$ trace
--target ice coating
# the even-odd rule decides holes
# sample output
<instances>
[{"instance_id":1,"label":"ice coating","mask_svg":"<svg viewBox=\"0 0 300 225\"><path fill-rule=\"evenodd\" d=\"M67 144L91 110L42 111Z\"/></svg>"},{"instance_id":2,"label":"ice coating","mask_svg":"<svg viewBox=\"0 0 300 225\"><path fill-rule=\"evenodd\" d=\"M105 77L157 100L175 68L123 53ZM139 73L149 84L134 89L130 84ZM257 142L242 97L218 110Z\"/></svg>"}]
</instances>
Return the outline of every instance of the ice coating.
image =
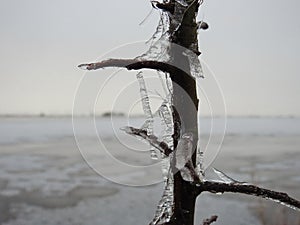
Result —
<instances>
[{"instance_id":1,"label":"ice coating","mask_svg":"<svg viewBox=\"0 0 300 225\"><path fill-rule=\"evenodd\" d=\"M163 195L157 207L155 215L151 225L162 224L170 221L172 214L173 216L174 198L174 185L173 174L170 168L171 160L173 152L168 156L162 155L162 172L164 183L164 188ZM168 75L166 78L166 97L162 103L158 110L158 114L161 119L161 124L163 128L162 139L168 146L172 151L174 147L173 142L173 121L171 105L172 105L171 92L172 94L172 87L169 87L170 83L168 83Z\"/></svg>"},{"instance_id":2,"label":"ice coating","mask_svg":"<svg viewBox=\"0 0 300 225\"><path fill-rule=\"evenodd\" d=\"M190 66L190 70L191 75L195 78L204 78L204 75L201 63L200 62L198 55L193 52L194 51L186 50L184 53L184 55L188 57Z\"/></svg>"},{"instance_id":3,"label":"ice coating","mask_svg":"<svg viewBox=\"0 0 300 225\"><path fill-rule=\"evenodd\" d=\"M236 183L240 183L240 182L235 180L227 175L223 172L215 168L213 168L213 170L224 183L229 183L227 184Z\"/></svg>"},{"instance_id":4,"label":"ice coating","mask_svg":"<svg viewBox=\"0 0 300 225\"><path fill-rule=\"evenodd\" d=\"M161 199L158 204L155 214L154 218L150 224L153 225L161 224L169 222L173 214L174 200L174 196L173 191L174 185L173 176L171 172L169 174L169 179L168 179L164 189L162 198Z\"/></svg>"},{"instance_id":5,"label":"ice coating","mask_svg":"<svg viewBox=\"0 0 300 225\"><path fill-rule=\"evenodd\" d=\"M191 160L192 156L193 148L193 134L191 133L184 133L180 139L178 143L177 148L175 152L176 162L175 167L180 170L184 168L187 162Z\"/></svg>"}]
</instances>

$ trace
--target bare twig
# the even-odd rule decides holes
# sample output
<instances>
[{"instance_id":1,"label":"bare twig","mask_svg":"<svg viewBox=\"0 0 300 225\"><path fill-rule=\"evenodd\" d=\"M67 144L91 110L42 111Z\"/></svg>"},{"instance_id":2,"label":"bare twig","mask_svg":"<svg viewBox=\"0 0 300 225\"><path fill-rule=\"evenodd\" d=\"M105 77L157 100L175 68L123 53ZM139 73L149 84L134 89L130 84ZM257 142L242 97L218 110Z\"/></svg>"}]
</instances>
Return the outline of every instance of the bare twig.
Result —
<instances>
[{"instance_id":1,"label":"bare twig","mask_svg":"<svg viewBox=\"0 0 300 225\"><path fill-rule=\"evenodd\" d=\"M149 142L150 144L156 148L161 152L167 156L169 156L172 151L165 142L161 141L159 141L157 137L154 135L148 135L146 130L130 127L125 127L120 129L124 130L127 134L129 134L134 136L138 136Z\"/></svg>"},{"instance_id":2,"label":"bare twig","mask_svg":"<svg viewBox=\"0 0 300 225\"><path fill-rule=\"evenodd\" d=\"M279 203L287 206L295 210L300 210L300 202L297 200L291 197L287 194L282 192L279 192L259 187L251 184L231 183L225 183L217 182L208 181L204 182L199 185L195 185L198 195L205 191L207 191L213 193L223 193L227 192L238 193L255 196L262 197L266 199L269 199Z\"/></svg>"},{"instance_id":3,"label":"bare twig","mask_svg":"<svg viewBox=\"0 0 300 225\"><path fill-rule=\"evenodd\" d=\"M212 223L217 221L218 216L214 215L212 216L210 217L212 218L206 219L203 221L203 225L208 225L212 224Z\"/></svg>"}]
</instances>

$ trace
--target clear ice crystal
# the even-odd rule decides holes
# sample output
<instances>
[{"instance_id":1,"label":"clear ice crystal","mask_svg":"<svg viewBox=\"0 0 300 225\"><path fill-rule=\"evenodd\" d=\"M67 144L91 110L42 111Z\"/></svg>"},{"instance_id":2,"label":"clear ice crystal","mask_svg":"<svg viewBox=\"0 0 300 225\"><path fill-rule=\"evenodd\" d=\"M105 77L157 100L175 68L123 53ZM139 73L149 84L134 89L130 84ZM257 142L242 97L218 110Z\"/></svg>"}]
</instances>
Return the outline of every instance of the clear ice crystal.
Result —
<instances>
[{"instance_id":1,"label":"clear ice crystal","mask_svg":"<svg viewBox=\"0 0 300 225\"><path fill-rule=\"evenodd\" d=\"M176 161L175 166L180 172L183 179L190 182L200 182L199 176L198 175L194 167L192 162L193 148L193 134L189 132L183 134L178 143L177 148L175 152L175 159Z\"/></svg>"},{"instance_id":2,"label":"clear ice crystal","mask_svg":"<svg viewBox=\"0 0 300 225\"><path fill-rule=\"evenodd\" d=\"M166 103L165 100L159 108L158 112L161 119L161 123L164 128L162 134L162 138L164 142L168 144L169 148L173 149L173 136L172 138L173 132L173 120L172 113L170 107L170 106L167 101Z\"/></svg>"},{"instance_id":3,"label":"clear ice crystal","mask_svg":"<svg viewBox=\"0 0 300 225\"><path fill-rule=\"evenodd\" d=\"M154 225L166 223L170 221L172 214L173 216L174 200L174 196L173 192L174 184L173 176L170 170L169 173L168 179L166 183L162 197L158 204L155 214L154 218L150 224L150 225Z\"/></svg>"},{"instance_id":4,"label":"clear ice crystal","mask_svg":"<svg viewBox=\"0 0 300 225\"><path fill-rule=\"evenodd\" d=\"M223 172L215 168L213 168L213 170L224 183L232 184L233 183L240 183L240 182L235 180L227 175Z\"/></svg>"},{"instance_id":5,"label":"clear ice crystal","mask_svg":"<svg viewBox=\"0 0 300 225\"><path fill-rule=\"evenodd\" d=\"M165 36L163 36L157 41L153 43L152 43L147 52L136 58L139 59L154 60L162 62L166 62L169 61L169 48L170 44L168 40Z\"/></svg>"},{"instance_id":6,"label":"clear ice crystal","mask_svg":"<svg viewBox=\"0 0 300 225\"><path fill-rule=\"evenodd\" d=\"M162 11L161 15L160 20L155 32L152 36L146 43L150 43L150 46L147 52L136 58L136 59L140 59L153 60L165 62L169 61L169 53L168 55L169 47L169 33L168 35L169 19L168 14Z\"/></svg>"},{"instance_id":7,"label":"clear ice crystal","mask_svg":"<svg viewBox=\"0 0 300 225\"><path fill-rule=\"evenodd\" d=\"M183 179L183 180L191 182L195 181L194 176L193 178L192 172L191 170L185 167L181 169L180 172Z\"/></svg>"},{"instance_id":8,"label":"clear ice crystal","mask_svg":"<svg viewBox=\"0 0 300 225\"><path fill-rule=\"evenodd\" d=\"M146 115L146 120L143 126L147 132L148 135L153 135L153 125L154 121L153 116L150 105L149 99L145 82L142 72L141 72L136 75L140 88L140 92L143 110L145 115ZM158 158L157 154L154 147L151 147L150 152L150 154L151 158L157 160Z\"/></svg>"},{"instance_id":9,"label":"clear ice crystal","mask_svg":"<svg viewBox=\"0 0 300 225\"><path fill-rule=\"evenodd\" d=\"M191 133L184 133L180 139L178 143L177 148L175 153L176 161L175 167L180 170L184 168L187 162L191 160L192 156L193 148L193 134Z\"/></svg>"},{"instance_id":10,"label":"clear ice crystal","mask_svg":"<svg viewBox=\"0 0 300 225\"><path fill-rule=\"evenodd\" d=\"M162 198L158 204L156 212L153 220L151 223L151 225L163 224L169 222L173 214L174 206L174 183L172 170L170 167L171 161L173 157L173 152L167 157L162 154L162 172L164 184L164 190ZM166 96L161 105L157 111L158 112L154 115L158 115L161 119L161 124L164 129L162 133L162 139L168 146L172 151L174 147L172 135L173 135L173 127L172 104L172 98L171 100L172 92L172 85L168 75L166 75L165 85L162 81L162 84L166 87L165 91Z\"/></svg>"}]
</instances>

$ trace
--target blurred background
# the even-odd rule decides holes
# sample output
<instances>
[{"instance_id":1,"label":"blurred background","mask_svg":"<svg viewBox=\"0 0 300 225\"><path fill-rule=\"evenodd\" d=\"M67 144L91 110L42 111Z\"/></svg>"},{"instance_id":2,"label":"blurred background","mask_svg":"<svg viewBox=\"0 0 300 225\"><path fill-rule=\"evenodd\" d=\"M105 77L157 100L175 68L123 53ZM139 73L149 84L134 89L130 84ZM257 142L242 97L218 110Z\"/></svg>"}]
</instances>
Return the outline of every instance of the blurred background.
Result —
<instances>
[{"instance_id":1,"label":"blurred background","mask_svg":"<svg viewBox=\"0 0 300 225\"><path fill-rule=\"evenodd\" d=\"M159 12L154 10L143 24L139 25L152 9L149 0L113 1L96 1L44 0L10 1L0 0L0 70L0 224L12 225L55 224L147 224L152 219L163 189L160 164L150 159L148 145L122 133L119 128L128 125L142 126L144 119L135 73L110 69L86 73L76 67L81 63L92 62L98 59L114 57L133 57L142 53L146 50L144 43L154 34L159 18ZM294 0L282 1L205 1L197 18L208 22L210 29L199 33L201 56L206 78L198 82L201 103L200 112L200 147L205 150L207 160L207 175L213 177L210 166L216 167L236 179L251 182L270 188L286 192L299 199L300 195L299 188L300 105L299 72L300 28L299 1ZM221 196L205 194L199 198L196 217L198 223L214 214L219 215L220 224L299 224L300 218L299 213L274 203L243 196L226 194ZM145 73L145 77L150 90L151 106L156 109L162 100L157 97L162 90L156 74Z\"/></svg>"}]
</instances>

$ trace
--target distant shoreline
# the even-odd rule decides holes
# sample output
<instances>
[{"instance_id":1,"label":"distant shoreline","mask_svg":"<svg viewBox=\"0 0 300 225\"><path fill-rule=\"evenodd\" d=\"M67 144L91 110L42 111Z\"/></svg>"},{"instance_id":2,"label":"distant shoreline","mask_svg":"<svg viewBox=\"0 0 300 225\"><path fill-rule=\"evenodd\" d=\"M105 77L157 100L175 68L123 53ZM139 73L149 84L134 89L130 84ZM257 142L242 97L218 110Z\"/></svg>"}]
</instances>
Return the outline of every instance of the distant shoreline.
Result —
<instances>
[{"instance_id":1,"label":"distant shoreline","mask_svg":"<svg viewBox=\"0 0 300 225\"><path fill-rule=\"evenodd\" d=\"M95 117L100 118L121 117L119 118L126 117L127 117L127 115L120 113L109 115L105 113L103 114L93 115L81 114L83 115L62 114L0 114L0 118L69 118L73 117L80 118L90 118ZM249 119L253 118L258 119L272 118L285 119L296 119L300 118L300 115L269 115L271 116L265 115L228 115L225 117L230 118L245 118ZM132 115L129 117L136 118L140 118L145 117L144 115L140 114L135 114L137 115ZM209 115L200 115L200 118L211 118L211 116ZM213 118L224 118L224 116L216 115L214 115Z\"/></svg>"}]
</instances>

